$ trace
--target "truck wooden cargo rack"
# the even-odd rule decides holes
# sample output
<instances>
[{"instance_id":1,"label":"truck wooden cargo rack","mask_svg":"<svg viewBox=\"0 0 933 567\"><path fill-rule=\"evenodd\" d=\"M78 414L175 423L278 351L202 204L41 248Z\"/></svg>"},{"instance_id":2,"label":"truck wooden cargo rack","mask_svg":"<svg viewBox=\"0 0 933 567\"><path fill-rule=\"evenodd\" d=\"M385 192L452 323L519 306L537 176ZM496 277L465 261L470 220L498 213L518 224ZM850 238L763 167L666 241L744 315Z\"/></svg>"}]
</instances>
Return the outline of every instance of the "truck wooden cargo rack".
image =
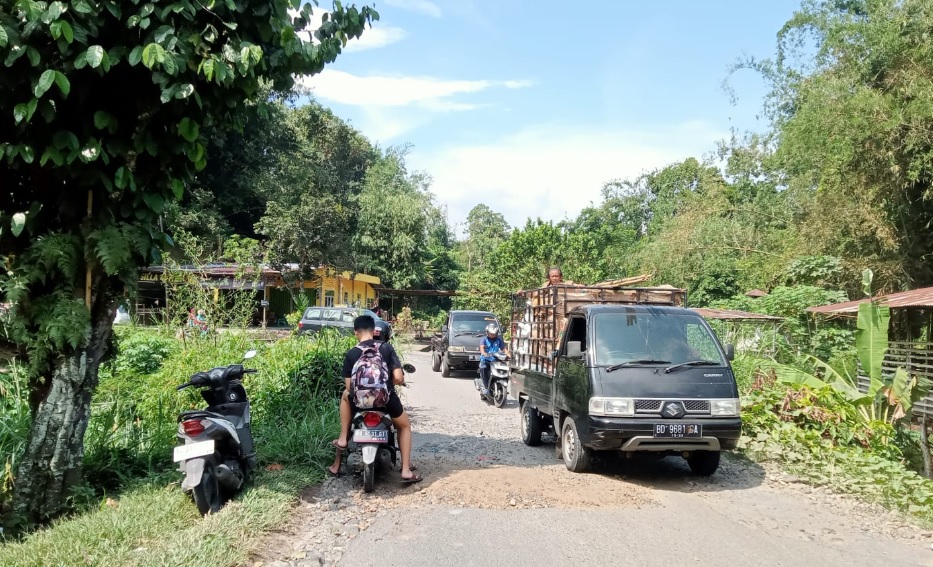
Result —
<instances>
[{"instance_id":1,"label":"truck wooden cargo rack","mask_svg":"<svg viewBox=\"0 0 933 567\"><path fill-rule=\"evenodd\" d=\"M612 304L686 306L686 290L668 286L658 287L616 287L565 285L555 285L536 289L520 291L512 295L511 342L512 366L519 370L528 370L550 374L553 370L552 353L558 348L561 333L568 315L574 309L583 305Z\"/></svg>"}]
</instances>

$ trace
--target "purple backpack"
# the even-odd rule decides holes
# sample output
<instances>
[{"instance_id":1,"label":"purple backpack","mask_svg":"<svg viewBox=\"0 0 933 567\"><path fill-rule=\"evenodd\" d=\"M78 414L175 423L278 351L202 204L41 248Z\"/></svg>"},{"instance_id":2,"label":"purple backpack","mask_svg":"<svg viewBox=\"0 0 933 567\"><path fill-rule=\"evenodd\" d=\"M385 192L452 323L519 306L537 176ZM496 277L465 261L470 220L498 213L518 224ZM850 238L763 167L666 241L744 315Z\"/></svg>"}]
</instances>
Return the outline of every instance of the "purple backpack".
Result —
<instances>
[{"instance_id":1,"label":"purple backpack","mask_svg":"<svg viewBox=\"0 0 933 567\"><path fill-rule=\"evenodd\" d=\"M362 409L369 409L382 407L386 405L390 396L389 383L390 376L387 365L381 356L380 349L383 343L376 340L373 345L368 346L356 345L362 352L359 358L354 364L351 376L351 396L355 407Z\"/></svg>"}]
</instances>

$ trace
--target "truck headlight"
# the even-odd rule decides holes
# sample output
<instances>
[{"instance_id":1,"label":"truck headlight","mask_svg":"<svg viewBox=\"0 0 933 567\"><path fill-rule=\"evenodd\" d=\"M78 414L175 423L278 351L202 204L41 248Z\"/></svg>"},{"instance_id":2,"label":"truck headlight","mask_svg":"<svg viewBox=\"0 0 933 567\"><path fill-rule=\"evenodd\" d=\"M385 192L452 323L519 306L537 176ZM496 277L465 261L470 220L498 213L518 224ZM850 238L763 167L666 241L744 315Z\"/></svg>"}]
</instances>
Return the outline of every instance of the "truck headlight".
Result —
<instances>
[{"instance_id":1,"label":"truck headlight","mask_svg":"<svg viewBox=\"0 0 933 567\"><path fill-rule=\"evenodd\" d=\"M595 416L634 416L634 400L630 398L596 397L592 397L589 401L589 414Z\"/></svg>"},{"instance_id":2,"label":"truck headlight","mask_svg":"<svg viewBox=\"0 0 933 567\"><path fill-rule=\"evenodd\" d=\"M710 408L711 416L718 417L734 417L739 415L740 405L740 401L737 399L718 399L714 400L710 400Z\"/></svg>"},{"instance_id":3,"label":"truck headlight","mask_svg":"<svg viewBox=\"0 0 933 567\"><path fill-rule=\"evenodd\" d=\"M461 346L450 346L448 350L451 352L456 352L460 353L465 352L465 347Z\"/></svg>"}]
</instances>

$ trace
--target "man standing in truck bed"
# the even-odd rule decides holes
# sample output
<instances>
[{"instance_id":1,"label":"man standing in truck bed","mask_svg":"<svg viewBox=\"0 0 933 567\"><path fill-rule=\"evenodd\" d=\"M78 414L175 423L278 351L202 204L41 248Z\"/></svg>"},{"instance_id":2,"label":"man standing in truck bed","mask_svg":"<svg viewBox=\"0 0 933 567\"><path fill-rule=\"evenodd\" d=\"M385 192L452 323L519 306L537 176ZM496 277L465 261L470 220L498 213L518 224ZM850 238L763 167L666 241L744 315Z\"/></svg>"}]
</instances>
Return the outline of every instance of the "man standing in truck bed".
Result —
<instances>
[{"instance_id":1,"label":"man standing in truck bed","mask_svg":"<svg viewBox=\"0 0 933 567\"><path fill-rule=\"evenodd\" d=\"M558 267L551 267L548 271L548 280L541 285L541 287L547 287L557 285L576 285L570 281L564 281L561 269Z\"/></svg>"}]
</instances>

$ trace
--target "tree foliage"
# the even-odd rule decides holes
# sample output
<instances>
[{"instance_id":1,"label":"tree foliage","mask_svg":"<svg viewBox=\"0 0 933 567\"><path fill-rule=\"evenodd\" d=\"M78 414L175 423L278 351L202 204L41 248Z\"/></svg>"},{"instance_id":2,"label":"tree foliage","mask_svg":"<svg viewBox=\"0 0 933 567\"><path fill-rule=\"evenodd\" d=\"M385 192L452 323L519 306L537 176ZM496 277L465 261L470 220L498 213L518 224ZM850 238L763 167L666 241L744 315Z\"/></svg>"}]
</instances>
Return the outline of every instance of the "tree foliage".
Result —
<instances>
[{"instance_id":1,"label":"tree foliage","mask_svg":"<svg viewBox=\"0 0 933 567\"><path fill-rule=\"evenodd\" d=\"M4 164L0 176L3 188L0 245L5 269L0 281L5 299L12 305L4 339L27 360L32 379L34 424L16 479L17 520L36 522L60 513L70 489L80 480L82 441L100 361L105 356L117 299L135 280L135 267L156 260L159 247L167 242L158 222L168 203L183 197L184 189L207 164L206 129L219 133L241 127L244 108L268 83L276 92L291 89L296 74L314 74L336 58L347 40L358 36L377 14L369 8L336 7L309 43L296 34L310 23L312 7L293 0L248 0L200 3L183 0L154 3L141 1L59 2L0 0L0 150Z\"/></svg>"}]
</instances>

